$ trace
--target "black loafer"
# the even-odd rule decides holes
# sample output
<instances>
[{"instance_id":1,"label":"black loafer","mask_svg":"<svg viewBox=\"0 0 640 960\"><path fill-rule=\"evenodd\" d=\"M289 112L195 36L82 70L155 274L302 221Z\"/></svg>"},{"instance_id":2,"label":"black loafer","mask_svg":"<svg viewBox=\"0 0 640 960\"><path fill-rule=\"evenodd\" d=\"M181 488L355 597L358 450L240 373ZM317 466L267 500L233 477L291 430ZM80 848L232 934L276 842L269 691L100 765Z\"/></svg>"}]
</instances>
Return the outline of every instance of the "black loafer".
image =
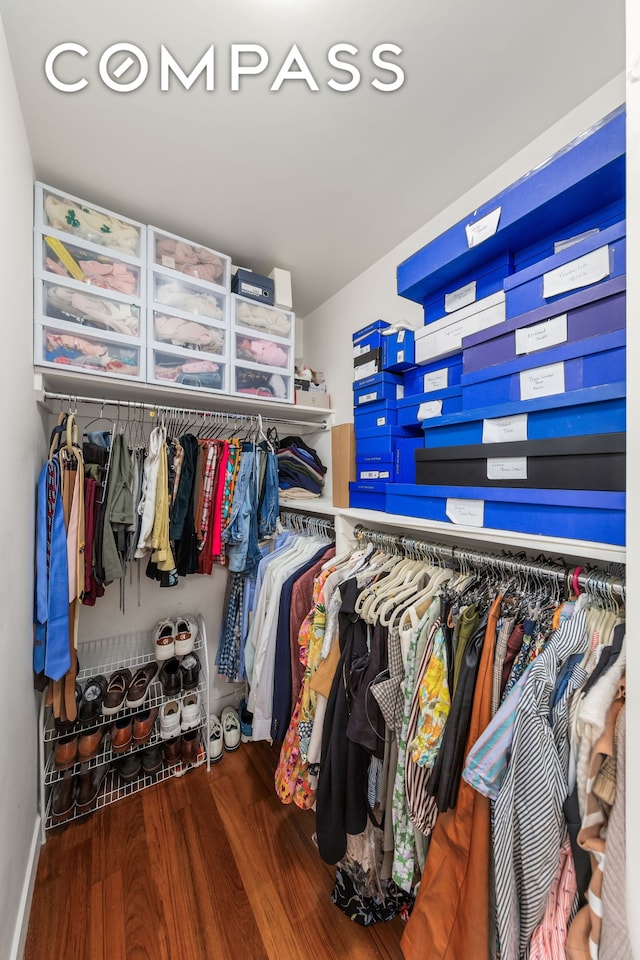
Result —
<instances>
[{"instance_id":1,"label":"black loafer","mask_svg":"<svg viewBox=\"0 0 640 960\"><path fill-rule=\"evenodd\" d=\"M78 720L82 723L90 723L97 719L102 713L102 705L106 689L107 683L106 677L99 675L88 679L84 687L78 709Z\"/></svg>"},{"instance_id":2,"label":"black loafer","mask_svg":"<svg viewBox=\"0 0 640 960\"><path fill-rule=\"evenodd\" d=\"M160 679L163 691L166 696L174 696L180 692L181 686L181 675L180 662L174 657L164 662L160 671Z\"/></svg>"},{"instance_id":3,"label":"black loafer","mask_svg":"<svg viewBox=\"0 0 640 960\"><path fill-rule=\"evenodd\" d=\"M143 771L147 774L153 774L158 772L161 768L163 764L162 750L160 745L156 745L142 752L141 758Z\"/></svg>"},{"instance_id":4,"label":"black loafer","mask_svg":"<svg viewBox=\"0 0 640 960\"><path fill-rule=\"evenodd\" d=\"M139 753L132 753L117 761L113 765L117 772L119 777L125 784L133 781L139 777L142 771L142 763Z\"/></svg>"},{"instance_id":5,"label":"black loafer","mask_svg":"<svg viewBox=\"0 0 640 960\"><path fill-rule=\"evenodd\" d=\"M180 669L182 677L182 686L184 690L194 690L198 685L201 666L198 656L194 653L189 653L182 658L180 664Z\"/></svg>"}]
</instances>

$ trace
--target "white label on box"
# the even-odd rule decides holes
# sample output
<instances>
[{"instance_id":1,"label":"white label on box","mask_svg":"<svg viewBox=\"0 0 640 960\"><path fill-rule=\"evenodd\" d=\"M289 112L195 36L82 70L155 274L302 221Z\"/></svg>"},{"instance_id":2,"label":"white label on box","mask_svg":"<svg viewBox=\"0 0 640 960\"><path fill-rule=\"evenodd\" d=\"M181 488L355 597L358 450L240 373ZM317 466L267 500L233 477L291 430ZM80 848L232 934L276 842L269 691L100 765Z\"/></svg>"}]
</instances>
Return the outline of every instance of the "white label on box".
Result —
<instances>
[{"instance_id":1,"label":"white label on box","mask_svg":"<svg viewBox=\"0 0 640 960\"><path fill-rule=\"evenodd\" d=\"M520 414L511 416L483 420L483 424L482 443L489 443L523 441L528 439L528 414Z\"/></svg>"},{"instance_id":2,"label":"white label on box","mask_svg":"<svg viewBox=\"0 0 640 960\"><path fill-rule=\"evenodd\" d=\"M403 329L397 332L397 343L400 344L404 342L405 336L405 332L407 332Z\"/></svg>"},{"instance_id":3,"label":"white label on box","mask_svg":"<svg viewBox=\"0 0 640 960\"><path fill-rule=\"evenodd\" d=\"M520 479L525 480L528 478L527 471L527 457L500 458L487 458L487 479L492 480L509 480Z\"/></svg>"},{"instance_id":4,"label":"white label on box","mask_svg":"<svg viewBox=\"0 0 640 960\"><path fill-rule=\"evenodd\" d=\"M380 471L376 470L369 470L367 471L361 471L360 476L360 480L372 480L379 479L380 475Z\"/></svg>"},{"instance_id":5,"label":"white label on box","mask_svg":"<svg viewBox=\"0 0 640 960\"><path fill-rule=\"evenodd\" d=\"M538 324L516 330L515 335L515 348L518 355L527 354L548 347L567 342L568 337L567 324L567 315L563 314Z\"/></svg>"},{"instance_id":6,"label":"white label on box","mask_svg":"<svg viewBox=\"0 0 640 960\"><path fill-rule=\"evenodd\" d=\"M366 403L375 401L378 397L377 391L363 395L358 398L358 404Z\"/></svg>"},{"instance_id":7,"label":"white label on box","mask_svg":"<svg viewBox=\"0 0 640 960\"><path fill-rule=\"evenodd\" d=\"M442 412L442 400L435 401L425 402L419 405L417 420L424 420L436 417L441 416Z\"/></svg>"},{"instance_id":8,"label":"white label on box","mask_svg":"<svg viewBox=\"0 0 640 960\"><path fill-rule=\"evenodd\" d=\"M468 284L450 293L445 294L444 303L444 308L446 313L451 313L475 302L477 298L477 282L473 281Z\"/></svg>"},{"instance_id":9,"label":"white label on box","mask_svg":"<svg viewBox=\"0 0 640 960\"><path fill-rule=\"evenodd\" d=\"M368 352L368 348L365 346L361 346L355 345L353 349L353 355L354 359L358 358L362 355Z\"/></svg>"},{"instance_id":10,"label":"white label on box","mask_svg":"<svg viewBox=\"0 0 640 960\"><path fill-rule=\"evenodd\" d=\"M448 386L448 367L446 367L441 369L424 375L423 382L423 392L427 393L442 389L446 389Z\"/></svg>"},{"instance_id":11,"label":"white label on box","mask_svg":"<svg viewBox=\"0 0 640 960\"><path fill-rule=\"evenodd\" d=\"M386 470L388 471L379 471L379 478L382 479L389 479L390 477L390 471Z\"/></svg>"},{"instance_id":12,"label":"white label on box","mask_svg":"<svg viewBox=\"0 0 640 960\"><path fill-rule=\"evenodd\" d=\"M607 245L553 270L543 275L543 297L547 299L601 281L610 275L610 267L609 246Z\"/></svg>"},{"instance_id":13,"label":"white label on box","mask_svg":"<svg viewBox=\"0 0 640 960\"><path fill-rule=\"evenodd\" d=\"M396 363L399 363L404 362L404 358L405 354L404 355L404 350L400 350L402 351L398 351L397 356Z\"/></svg>"},{"instance_id":14,"label":"white label on box","mask_svg":"<svg viewBox=\"0 0 640 960\"><path fill-rule=\"evenodd\" d=\"M473 248L492 236L497 232L501 214L501 206L474 223L465 225L468 247Z\"/></svg>"},{"instance_id":15,"label":"white label on box","mask_svg":"<svg viewBox=\"0 0 640 960\"><path fill-rule=\"evenodd\" d=\"M569 238L555 242L554 245L554 254L557 254L570 247L599 233L599 228L595 228Z\"/></svg>"},{"instance_id":16,"label":"white label on box","mask_svg":"<svg viewBox=\"0 0 640 960\"><path fill-rule=\"evenodd\" d=\"M163 266L172 269L176 269L176 263L175 258L165 255L161 255L161 262Z\"/></svg>"},{"instance_id":17,"label":"white label on box","mask_svg":"<svg viewBox=\"0 0 640 960\"><path fill-rule=\"evenodd\" d=\"M359 365L354 368L354 380L360 380L378 373L378 361L375 359L363 364Z\"/></svg>"},{"instance_id":18,"label":"white label on box","mask_svg":"<svg viewBox=\"0 0 640 960\"><path fill-rule=\"evenodd\" d=\"M450 521L455 524L463 524L476 527L482 527L484 524L484 500L467 500L463 499L447 498L446 503L446 514Z\"/></svg>"},{"instance_id":19,"label":"white label on box","mask_svg":"<svg viewBox=\"0 0 640 960\"><path fill-rule=\"evenodd\" d=\"M387 425L386 424L386 417L380 417L376 419L376 424L378 427Z\"/></svg>"},{"instance_id":20,"label":"white label on box","mask_svg":"<svg viewBox=\"0 0 640 960\"><path fill-rule=\"evenodd\" d=\"M565 380L564 363L560 362L520 372L520 400L526 400L563 393L565 389Z\"/></svg>"},{"instance_id":21,"label":"white label on box","mask_svg":"<svg viewBox=\"0 0 640 960\"><path fill-rule=\"evenodd\" d=\"M397 385L396 386L396 400L399 400L404 399L404 386L403 384L399 384Z\"/></svg>"},{"instance_id":22,"label":"white label on box","mask_svg":"<svg viewBox=\"0 0 640 960\"><path fill-rule=\"evenodd\" d=\"M261 297L263 293L263 289L262 288L246 282L242 282L241 287L243 294L249 294L253 296Z\"/></svg>"}]
</instances>

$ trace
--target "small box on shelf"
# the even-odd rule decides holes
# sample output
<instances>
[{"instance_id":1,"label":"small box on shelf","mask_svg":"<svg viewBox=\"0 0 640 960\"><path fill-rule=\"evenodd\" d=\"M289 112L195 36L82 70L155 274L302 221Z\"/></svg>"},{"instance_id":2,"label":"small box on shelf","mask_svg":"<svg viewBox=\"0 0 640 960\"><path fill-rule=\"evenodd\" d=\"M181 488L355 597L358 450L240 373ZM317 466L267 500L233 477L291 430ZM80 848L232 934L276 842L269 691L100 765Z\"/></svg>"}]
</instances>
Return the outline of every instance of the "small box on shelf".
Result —
<instances>
[{"instance_id":1,"label":"small box on shelf","mask_svg":"<svg viewBox=\"0 0 640 960\"><path fill-rule=\"evenodd\" d=\"M232 278L231 289L233 293L269 305L274 305L274 281L272 279L242 268L238 268Z\"/></svg>"}]
</instances>

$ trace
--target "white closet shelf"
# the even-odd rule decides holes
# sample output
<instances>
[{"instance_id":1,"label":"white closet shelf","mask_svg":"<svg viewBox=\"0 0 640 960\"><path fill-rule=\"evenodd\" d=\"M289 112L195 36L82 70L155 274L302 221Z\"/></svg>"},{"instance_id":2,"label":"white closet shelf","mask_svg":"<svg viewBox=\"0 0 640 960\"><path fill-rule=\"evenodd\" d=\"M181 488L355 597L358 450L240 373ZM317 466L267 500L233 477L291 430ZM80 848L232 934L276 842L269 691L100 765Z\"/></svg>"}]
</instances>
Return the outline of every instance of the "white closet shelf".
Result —
<instances>
[{"instance_id":1,"label":"white closet shelf","mask_svg":"<svg viewBox=\"0 0 640 960\"><path fill-rule=\"evenodd\" d=\"M342 508L334 506L331 500L324 497L314 498L286 501L280 498L279 504L281 509L289 510L300 513L334 516L343 512Z\"/></svg>"},{"instance_id":2,"label":"white closet shelf","mask_svg":"<svg viewBox=\"0 0 640 960\"><path fill-rule=\"evenodd\" d=\"M123 402L143 402L179 408L189 408L255 415L259 414L265 418L288 422L300 421L325 425L328 418L333 416L333 410L310 406L281 403L274 401L228 395L199 390L186 390L169 386L105 378L98 375L83 374L78 377L63 368L59 371L51 368L35 367L34 378L34 389L38 402L44 402L45 390L76 396L89 396Z\"/></svg>"}]
</instances>

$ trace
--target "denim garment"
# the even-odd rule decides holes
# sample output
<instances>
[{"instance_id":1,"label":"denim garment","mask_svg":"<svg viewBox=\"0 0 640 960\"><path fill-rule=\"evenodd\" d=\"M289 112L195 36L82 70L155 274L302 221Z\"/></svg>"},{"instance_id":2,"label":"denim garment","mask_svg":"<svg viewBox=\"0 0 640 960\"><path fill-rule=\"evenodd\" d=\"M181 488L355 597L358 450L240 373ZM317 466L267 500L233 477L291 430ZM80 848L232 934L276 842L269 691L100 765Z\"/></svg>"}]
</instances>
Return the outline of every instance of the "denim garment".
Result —
<instances>
[{"instance_id":1,"label":"denim garment","mask_svg":"<svg viewBox=\"0 0 640 960\"><path fill-rule=\"evenodd\" d=\"M259 535L260 539L272 536L275 532L279 508L278 467L277 456L269 450L266 455L266 468L259 511Z\"/></svg>"},{"instance_id":2,"label":"denim garment","mask_svg":"<svg viewBox=\"0 0 640 960\"><path fill-rule=\"evenodd\" d=\"M226 552L229 562L229 571L251 573L257 566L261 558L258 540L258 524L257 515L258 493L257 485L258 479L258 466L255 448L252 443L243 443L240 467L229 524L223 533L223 539L227 544Z\"/></svg>"}]
</instances>

